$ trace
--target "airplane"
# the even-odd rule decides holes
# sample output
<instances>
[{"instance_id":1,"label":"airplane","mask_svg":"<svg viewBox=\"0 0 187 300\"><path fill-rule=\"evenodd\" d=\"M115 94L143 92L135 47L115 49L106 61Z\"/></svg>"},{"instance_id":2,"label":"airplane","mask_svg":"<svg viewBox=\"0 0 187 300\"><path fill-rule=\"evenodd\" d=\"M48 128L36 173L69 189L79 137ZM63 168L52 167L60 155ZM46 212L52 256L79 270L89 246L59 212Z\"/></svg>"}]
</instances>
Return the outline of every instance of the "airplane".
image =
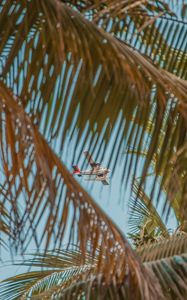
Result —
<instances>
[{"instance_id":1,"label":"airplane","mask_svg":"<svg viewBox=\"0 0 187 300\"><path fill-rule=\"evenodd\" d=\"M85 170L81 171L77 164L72 166L74 170L73 173L74 174L80 176L87 176L89 177L84 180L91 181L100 181L105 185L109 185L108 174L110 171L110 169L102 167L100 163L95 162L92 158L92 157L88 151L84 151L84 153L92 169L90 170Z\"/></svg>"}]
</instances>

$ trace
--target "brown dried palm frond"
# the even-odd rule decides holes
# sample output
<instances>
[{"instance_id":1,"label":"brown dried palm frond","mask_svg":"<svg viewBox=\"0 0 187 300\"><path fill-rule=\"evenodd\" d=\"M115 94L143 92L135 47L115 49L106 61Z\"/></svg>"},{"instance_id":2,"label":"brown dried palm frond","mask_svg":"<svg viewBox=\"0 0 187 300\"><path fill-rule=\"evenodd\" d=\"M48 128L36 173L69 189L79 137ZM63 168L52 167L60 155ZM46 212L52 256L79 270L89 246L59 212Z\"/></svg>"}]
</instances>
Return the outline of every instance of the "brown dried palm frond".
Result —
<instances>
[{"instance_id":1,"label":"brown dried palm frond","mask_svg":"<svg viewBox=\"0 0 187 300\"><path fill-rule=\"evenodd\" d=\"M14 299L38 299L69 299L77 299L81 293L87 299L103 299L122 299L141 299L145 299L147 292L138 294L136 289L129 290L130 281L127 286L125 282L126 281L119 283L116 277L108 283L103 273L98 272L98 268L97 266L100 260L101 252L100 254L101 249L97 249L97 254L93 260L93 254L88 252L84 253L85 259L84 264L82 258L83 253L78 250L53 251L42 254L38 254L29 260L27 259L23 264L29 266L47 268L40 271L35 271L26 273L9 278L0 283L0 294L2 300L7 299L13 300ZM156 283L156 278L152 277L151 272L146 272L150 276L149 279L153 281L159 294L159 287ZM149 294L150 299L154 299L155 295Z\"/></svg>"},{"instance_id":2,"label":"brown dried palm frond","mask_svg":"<svg viewBox=\"0 0 187 300\"><path fill-rule=\"evenodd\" d=\"M94 256L97 248L101 249L96 270L101 273L105 284L109 286L115 281L115 288L124 284L127 295L132 298L153 299L160 294L159 285L153 283L154 279L139 261L120 231L73 178L59 158L62 152L66 137L69 132L71 137L78 130L77 143L74 152L79 151L79 156L87 140L90 136L90 147L94 148L98 141L97 134L102 136L100 147L102 155L110 138L110 130L113 131L121 113L121 118L111 150L115 148L114 169L124 140L139 152L146 141L149 149L141 174L144 180L160 141L161 129L164 133L157 160L157 170L164 170L163 179L168 172L167 165L174 158L175 176L168 185L168 193L172 194L173 181L183 176L185 181L187 175L183 169L186 162L186 130L187 108L186 96L187 92L187 83L153 64L139 53L87 20L81 15L57 0L7 1L0 4L0 57L1 63L0 104L0 154L3 172L2 176L3 204L7 206L7 199L11 199L9 206L13 222L15 245L25 250L33 236L38 248L43 243L46 250L54 240L53 245L60 248L66 233L68 240L80 245L84 263L86 250L91 247L91 252ZM139 158L131 157L127 169L125 161L124 173L130 174L130 169L136 175ZM186 186L182 184L180 199L181 209L186 217ZM54 142L60 143L60 151L55 155ZM147 135L147 125L151 120L153 125L151 131ZM82 137L82 146L78 148L80 137ZM120 127L124 130L118 139ZM6 22L8 15L11 22ZM41 235L37 235L39 227Z\"/></svg>"},{"instance_id":3,"label":"brown dried palm frond","mask_svg":"<svg viewBox=\"0 0 187 300\"><path fill-rule=\"evenodd\" d=\"M69 223L71 226L69 229L68 240L80 246L81 252L84 254L89 248L92 255L94 257L98 248L100 249L96 271L101 273L104 279L105 283L110 285L111 281L116 280L116 285L126 281L127 275L129 284L127 289L130 294L134 295L132 289L133 283L137 288L135 294L137 298L141 295L146 298L148 294L149 299L154 299L155 293L159 293L159 286L152 288L148 273L146 272L123 235L106 215L94 202L88 194L82 189L57 156L51 149L38 130L38 127L32 123L32 119L26 114L20 102L15 101L10 92L4 84L0 82L0 103L2 119L1 146L1 151L2 165L5 177L4 186L6 186L6 197L11 198L10 205L10 210L14 223L13 227L16 246L21 245L24 250L33 236L38 247L43 243L46 250L52 242L60 248ZM84 264L85 258L83 254L82 261ZM38 229L40 232L40 241L39 238ZM11 160L11 169L9 166Z\"/></svg>"},{"instance_id":4,"label":"brown dried palm frond","mask_svg":"<svg viewBox=\"0 0 187 300\"><path fill-rule=\"evenodd\" d=\"M42 294L45 293L45 295L52 295L59 287L64 288L71 286L75 282L81 279L85 278L89 278L90 274L94 275L96 271L96 265L97 259L87 252L85 255L84 264L83 262L82 253L76 249L72 249L74 248L68 250L50 251L43 254L37 254L33 257L29 259L27 258L25 261L17 262L16 265L20 264L26 266L38 268L42 268L42 271L34 271L18 275L8 279L4 281L0 284L0 291L1 299L14 299L18 297L22 299L27 299L27 297L33 297L37 295L42 299Z\"/></svg>"},{"instance_id":5,"label":"brown dried palm frond","mask_svg":"<svg viewBox=\"0 0 187 300\"><path fill-rule=\"evenodd\" d=\"M186 253L184 254L179 256L175 256L148 263L145 264L146 268L150 271L156 276L160 283L162 287L164 293L165 299L179 299L181 300L186 299L187 293L187 288L186 290L187 282L187 255Z\"/></svg>"},{"instance_id":6,"label":"brown dried palm frond","mask_svg":"<svg viewBox=\"0 0 187 300\"><path fill-rule=\"evenodd\" d=\"M179 233L178 235L174 235L168 239L157 241L156 243L144 245L144 246L137 249L138 254L139 254L144 262L144 267L154 274L159 281L166 299L185 299L187 295L187 233Z\"/></svg>"},{"instance_id":7,"label":"brown dried palm frond","mask_svg":"<svg viewBox=\"0 0 187 300\"><path fill-rule=\"evenodd\" d=\"M115 1L108 0L98 1L94 0L90 1L86 1L82 0L83 1L71 0L65 0L64 2L77 9L82 13L94 20L99 21L105 21L105 26L108 20L113 18L119 21L125 21L127 15L132 16L139 13L140 14L152 13L171 13L171 12L167 3L161 0L157 1L158 2L147 0L130 0L126 1L114 0ZM151 14L150 17L151 19Z\"/></svg>"},{"instance_id":8,"label":"brown dried palm frond","mask_svg":"<svg viewBox=\"0 0 187 300\"><path fill-rule=\"evenodd\" d=\"M183 0L173 3L173 1L147 1L106 1L74 1L68 0L64 2L75 7L87 17L94 21L98 26L111 33L121 40L128 43L139 51L153 60L158 65L184 79L187 79L186 66L187 68L187 55L185 50L187 46L186 37L187 32L186 27L187 21L187 17L184 13L186 9L186 5Z\"/></svg>"},{"instance_id":9,"label":"brown dried palm frond","mask_svg":"<svg viewBox=\"0 0 187 300\"><path fill-rule=\"evenodd\" d=\"M155 243L148 243L143 246L137 248L136 252L140 255L143 262L149 262L164 259L162 258L173 257L171 256L186 254L187 252L187 234L182 232L180 233L176 234L175 234L169 238L165 239L161 239L160 241L156 241Z\"/></svg>"},{"instance_id":10,"label":"brown dried palm frond","mask_svg":"<svg viewBox=\"0 0 187 300\"><path fill-rule=\"evenodd\" d=\"M27 266L42 267L43 271L30 272L12 277L7 279L0 284L0 292L2 299L8 299L12 300L17 298L26 299L29 297L34 300L43 299L79 299L80 296L90 299L138 299L132 290L130 295L125 282L120 285L114 280L108 284L100 273L97 272L97 266L101 250L97 249L97 254L94 259L91 253L85 252L85 261L83 265L82 260L82 253L77 249L67 250L52 251L42 254L38 254L34 257L30 259L26 259L25 262L19 262ZM159 280L164 295L164 299L183 299L186 292L186 271L187 259L186 255L187 235L180 235L149 245L149 244L137 249L137 253L141 256L145 267L148 271L150 278L154 278L154 284ZM156 295L155 299L160 296Z\"/></svg>"},{"instance_id":11,"label":"brown dried palm frond","mask_svg":"<svg viewBox=\"0 0 187 300\"><path fill-rule=\"evenodd\" d=\"M184 145L186 138L186 98L187 86L186 82L167 72L156 67L147 59L127 45L122 43L113 37L86 20L79 14L58 1L32 1L28 2L22 1L16 2L10 13L12 21L5 26L3 21L9 12L11 4L9 1L2 5L1 16L1 40L0 51L2 58L6 55L2 69L2 78L19 97L25 110L32 116L33 122L38 123L41 132L51 145L58 139L60 146L60 153L62 152L66 134L72 136L78 128L77 143L74 152L79 151L78 158L88 138L90 146L93 150L102 134L102 139L97 153L103 156L108 141L122 112L120 123L111 149L117 150L113 156L113 164L109 158L108 164L114 169L120 157L124 139L135 148L141 150L143 142L148 141L149 149L141 174L144 181L145 176L158 147L158 143L161 130L164 131L164 137L160 146L160 151L157 161L157 169L164 169L163 179L165 177L168 163L172 158ZM137 170L138 158L132 156L130 160L126 158L121 183L131 169L135 176ZM181 209L185 211L185 203L186 191L182 184L181 193ZM181 177L181 170L178 166L178 156L175 163L176 172L175 179ZM151 115L153 124L152 131L147 135L146 129ZM167 191L172 193L173 177ZM167 157L163 161L163 153L167 153ZM122 127L122 134L118 137L118 133ZM186 154L182 153L182 161ZM82 147L79 142L82 137Z\"/></svg>"}]
</instances>

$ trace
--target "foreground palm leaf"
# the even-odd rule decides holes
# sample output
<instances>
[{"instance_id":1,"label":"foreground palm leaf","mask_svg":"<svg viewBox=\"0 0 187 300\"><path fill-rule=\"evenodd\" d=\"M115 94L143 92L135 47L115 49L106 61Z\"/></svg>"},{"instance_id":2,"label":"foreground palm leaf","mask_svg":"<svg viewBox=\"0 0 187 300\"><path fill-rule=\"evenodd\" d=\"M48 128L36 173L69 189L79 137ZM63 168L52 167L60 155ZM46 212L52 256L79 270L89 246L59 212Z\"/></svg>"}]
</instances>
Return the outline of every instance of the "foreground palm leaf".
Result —
<instances>
[{"instance_id":1,"label":"foreground palm leaf","mask_svg":"<svg viewBox=\"0 0 187 300\"><path fill-rule=\"evenodd\" d=\"M186 299L187 293L187 256L187 233L182 233L174 236L167 240L162 240L152 244L145 245L137 249L137 251L145 263L146 268L150 270L155 274L161 285L165 295L166 299Z\"/></svg>"},{"instance_id":2,"label":"foreground palm leaf","mask_svg":"<svg viewBox=\"0 0 187 300\"><path fill-rule=\"evenodd\" d=\"M1 112L4 118L3 127L2 153L3 166L6 178L9 178L9 185L16 175L19 179L20 188L25 187L25 193L33 195L25 204L26 206L23 211L16 209L16 214L14 207L21 207L22 197L17 196L13 202L11 211L14 215L15 220L14 229L16 241L21 242L24 247L28 242L28 232L35 239L39 246L44 239L46 250L53 238L60 247L63 240L66 229L68 225L67 219L71 220L71 228L68 239L81 247L82 254L86 253L86 249L89 248L93 257L96 255L97 248L101 249L98 258L97 271L101 273L106 283L110 285L114 279L118 285L127 280L129 284L126 292L138 299L142 295L146 298L150 299L155 297L156 293L159 293L159 286L152 287L149 274L141 264L120 231L116 227L112 222L99 208L93 201L89 195L82 189L70 174L39 133L36 125L33 125L30 119L26 114L21 105L16 102L7 88L1 82L0 87L1 101ZM44 208L49 207L49 215L43 216L43 211L40 207L42 201ZM8 167L7 162L8 155L11 155L12 166L11 173ZM65 194L63 209L59 211L59 204L62 200L61 193ZM31 192L29 186L29 181L25 180L31 176L34 184ZM39 226L42 237L39 244L36 232ZM20 161L15 148L23 155ZM44 227L40 225L43 217L46 223ZM31 281L35 280L37 276L35 274L31 277ZM7 148L3 145L8 141L10 141ZM82 256L82 261L84 265L86 257ZM137 290L134 292L133 283ZM6 194L11 193L8 188ZM110 265L110 272L108 272L108 265ZM25 158L28 154L30 154L25 161ZM41 191L44 193L41 198ZM58 205L54 204L56 200ZM24 128L21 124L25 124ZM54 177L54 169L56 169Z\"/></svg>"},{"instance_id":3,"label":"foreground palm leaf","mask_svg":"<svg viewBox=\"0 0 187 300\"><path fill-rule=\"evenodd\" d=\"M175 4L171 1L156 1L111 1L102 1L102 3L95 1L67 1L70 5L72 4L92 20L107 31L115 35L123 41L128 43L142 53L145 54L158 65L186 80L187 76L186 70L187 64L187 56L186 52L187 46L186 33L187 35L186 26L187 20L185 14L183 13L186 9L186 5L182 0ZM180 138L180 143L184 143L182 162L179 166L173 163L177 157L176 148L174 154L175 159L167 160L170 156L172 147L164 147L164 140L167 139L167 145L172 145L165 134L167 131L167 120L165 125L161 131L157 146L157 153L154 153L158 159L156 162L156 172L162 173L162 170L166 171L167 164L167 173L165 172L163 178L162 186L169 186L168 196L176 210L177 216L181 221L186 220L186 214L178 210L179 204L183 198L184 187L186 180L185 176L187 168L184 151L186 154L186 128L183 128L183 139ZM178 138L176 134L176 129L173 125L173 132L170 139L173 139L173 133ZM181 175L178 176L173 170L176 168ZM138 149L142 151L142 144ZM166 32L168 32L166 37ZM165 158L166 162L164 163Z\"/></svg>"},{"instance_id":4,"label":"foreground palm leaf","mask_svg":"<svg viewBox=\"0 0 187 300\"><path fill-rule=\"evenodd\" d=\"M36 258L25 262L26 265L39 266L50 268L50 270L26 273L10 278L0 284L0 294L2 299L7 299L7 297L11 299L18 299L22 297L21 299L26 299L29 297L33 297L30 299L44 299L46 296L48 300L54 297L58 299L66 299L67 295L71 299L77 299L81 293L90 299L95 295L105 299L114 299L114 296L122 294L125 300L125 296L129 295L130 299L137 299L137 292L132 290L130 294L128 290L123 282L119 285L117 281L113 277L113 281L107 283L102 273L98 273L97 268L100 258L100 250L94 260L91 254L87 253L85 257L86 259L84 265L82 262L82 256L81 252L69 251L60 251L57 254L56 252L40 255ZM151 273L149 270L149 275L151 279Z\"/></svg>"},{"instance_id":5,"label":"foreground palm leaf","mask_svg":"<svg viewBox=\"0 0 187 300\"><path fill-rule=\"evenodd\" d=\"M157 168L165 169L166 161L162 159L163 153L167 153L167 161L171 160L182 148L186 139L186 100L187 84L175 76L155 67L152 63L128 46L101 30L91 23L85 20L82 16L58 1L34 1L16 3L11 9L11 23L5 26L3 21L6 17L11 5L9 1L2 5L1 39L2 41L0 50L4 64L2 68L2 76L9 86L19 95L25 109L33 118L34 122L39 123L41 131L51 144L58 139L60 146L60 152L63 152L64 138L68 132L72 136L75 132L75 127L79 129L78 135L74 135L79 146L80 137L84 134L82 145L79 149L80 154L85 143L89 137L90 146L93 150L99 139L98 133L102 135L101 146L97 151L102 157L111 128L113 129L122 110L123 114L118 131L122 128L121 141L126 137L126 145L131 143L139 150L145 140L149 140L149 154L146 159L142 173L143 180L158 146L159 136L162 129L165 133L157 163ZM116 136L112 146L117 148L113 158L113 168L119 158L119 154L122 147ZM148 137L145 129L151 115L153 120L153 128ZM177 171L175 178L184 173L180 168L177 156L174 167ZM127 174L134 164L134 174L136 173L137 161L133 164L134 157L130 159L129 168L125 168ZM172 193L173 177L171 177L168 191ZM182 188L182 200L186 197L186 191ZM184 199L181 204L185 209ZM171 141L166 140L170 134ZM182 155L182 161L185 156L186 151ZM19 32L22 32L21 41ZM20 54L23 60L18 59ZM130 6L128 0L126 6ZM123 174L121 180L125 179ZM165 11L166 6L162 5ZM141 125L138 129L137 124Z\"/></svg>"},{"instance_id":6,"label":"foreground palm leaf","mask_svg":"<svg viewBox=\"0 0 187 300\"><path fill-rule=\"evenodd\" d=\"M13 238L13 233L12 235L11 229L10 222L11 224L11 219L6 208L5 207L4 203L1 203L0 201L0 246L2 246L6 247L7 245L7 244L4 240L4 238L5 236L11 238L9 237Z\"/></svg>"},{"instance_id":7,"label":"foreground palm leaf","mask_svg":"<svg viewBox=\"0 0 187 300\"><path fill-rule=\"evenodd\" d=\"M35 258L20 263L22 264L34 267L38 267L47 268L46 270L40 271L31 272L26 274L22 274L12 278L3 286L3 292L0 291L1 299L16 299L20 297L23 299L27 299L27 297L32 297L35 295L41 294L45 291L50 291L50 294L54 293L54 291L60 287L66 288L81 278L88 277L91 271L93 276L94 274L95 265L91 255L87 254L85 256L85 261L83 265L82 254L78 251L74 250L68 251L56 251L43 254L38 254Z\"/></svg>"},{"instance_id":8,"label":"foreground palm leaf","mask_svg":"<svg viewBox=\"0 0 187 300\"><path fill-rule=\"evenodd\" d=\"M2 164L1 185L1 194L3 206L9 209L11 216L8 225L13 236L10 236L14 246L21 247L24 252L33 236L38 250L42 243L47 250L52 244L60 248L66 234L68 241L78 245L82 254L81 266L85 266L87 261L86 254L88 250L92 258L97 259L95 272L101 276L89 277L90 268L84 275L80 271L81 281L53 291L58 299L70 295L84 295L88 283L96 288L93 293L101 293L102 283L107 286L106 293L115 295L117 288L117 294L130 299L149 299L162 298L161 289L151 268L143 266L131 249L123 235L73 178L59 158L63 154L65 142L77 140L74 151L79 157L86 142L89 141L89 148L103 156L108 141L112 141L113 163L110 158L108 162L114 169L125 144L140 153L146 143L148 150L142 168L138 170L139 157L133 156L124 160L124 171L120 179L123 184L126 175L139 173L142 179L141 185L147 179L146 175L156 154L155 177L151 194L155 191L156 183L161 173L160 192L164 185L167 177L167 190L169 202L176 196L176 188L181 189L178 198L183 221L187 219L186 153L187 105L186 99L187 83L174 75L170 68L161 69L152 63L150 59L135 50L129 45L97 27L97 21L109 13L117 16L119 1L114 1L114 7L110 6L110 1L105 1L100 13L91 23L79 13L62 2L56 0L8 1L0 3L0 59L1 63L0 100L0 156ZM52 273L34 274L29 277L29 283L24 290L26 294L39 291L45 294L45 278L38 290L37 282L47 275L51 278L47 283L50 287L59 281L59 274L53 277ZM125 6L130 17L134 8L140 12L151 11L150 1L125 1ZM158 15L163 16L168 6L159 1ZM160 36L155 17L149 21L156 35ZM184 286L180 281L181 292L173 290L174 295L180 298L185 292ZM142 45L146 43L153 48L154 40L148 40L143 36ZM71 4L83 7L85 2L67 1ZM98 10L95 1L87 11ZM147 27L146 21L138 30L145 32ZM172 258L166 265L174 264L176 269L177 264ZM71 276L77 281L77 275L74 269ZM96 297L89 288L90 297ZM152 9L155 14L157 5L153 5ZM155 268L162 269L159 261ZM8 16L12 19L9 23L5 22ZM146 131L151 121L151 130ZM159 65L165 52L163 49ZM111 132L115 134L115 138L111 139ZM101 250L97 258L97 249ZM184 255L181 260L186 263ZM158 203L162 199L158 195ZM172 168L167 167L172 163ZM162 280L159 276L160 285ZM22 280L22 276L17 279Z\"/></svg>"},{"instance_id":9,"label":"foreground palm leaf","mask_svg":"<svg viewBox=\"0 0 187 300\"><path fill-rule=\"evenodd\" d=\"M82 263L82 254L77 250L62 251L40 254L33 258L24 262L24 265L47 268L46 270L22 274L8 279L1 283L0 288L0 292L2 299L8 299L12 300L21 297L21 299L46 299L79 299L80 295L88 297L89 294L89 299L103 299L135 299L132 294L128 295L127 291L124 284L118 286L116 280L107 285L103 279L102 274L97 274L97 265L99 261L99 250L93 261L92 253L87 253L85 257L85 264ZM184 299L187 292L186 286L187 248L187 235L179 235L166 240L141 247L136 250L140 254L144 262L144 266L155 279L159 281L166 299Z\"/></svg>"}]
</instances>

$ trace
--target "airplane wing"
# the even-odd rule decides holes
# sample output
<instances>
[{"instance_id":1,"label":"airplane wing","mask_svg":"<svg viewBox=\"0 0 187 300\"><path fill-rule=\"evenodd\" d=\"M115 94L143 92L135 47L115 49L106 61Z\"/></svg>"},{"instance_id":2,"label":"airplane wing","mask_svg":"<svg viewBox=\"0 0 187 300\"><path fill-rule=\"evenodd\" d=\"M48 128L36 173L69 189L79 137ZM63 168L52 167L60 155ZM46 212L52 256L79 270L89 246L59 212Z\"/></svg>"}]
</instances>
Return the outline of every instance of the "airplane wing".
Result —
<instances>
[{"instance_id":1,"label":"airplane wing","mask_svg":"<svg viewBox=\"0 0 187 300\"><path fill-rule=\"evenodd\" d=\"M93 160L91 155L88 151L84 151L84 153L88 161L92 168L96 167L97 165L97 163Z\"/></svg>"}]
</instances>

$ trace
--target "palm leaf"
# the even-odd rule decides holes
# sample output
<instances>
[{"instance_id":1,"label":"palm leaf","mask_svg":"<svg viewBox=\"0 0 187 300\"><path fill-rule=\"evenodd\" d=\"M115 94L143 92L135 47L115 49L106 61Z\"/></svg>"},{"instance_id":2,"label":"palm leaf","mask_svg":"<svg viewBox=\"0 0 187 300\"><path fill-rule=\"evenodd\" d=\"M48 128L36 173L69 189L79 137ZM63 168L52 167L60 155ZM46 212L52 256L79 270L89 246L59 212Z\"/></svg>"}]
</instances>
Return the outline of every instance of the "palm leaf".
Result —
<instances>
[{"instance_id":1,"label":"palm leaf","mask_svg":"<svg viewBox=\"0 0 187 300\"><path fill-rule=\"evenodd\" d=\"M156 67L148 60L124 43L122 43L84 19L80 14L57 2L44 0L40 2L36 1L16 3L11 12L12 22L6 27L2 21L1 49L2 57L6 54L6 59L2 68L2 78L18 96L25 110L32 116L33 122L38 123L41 132L52 146L58 139L60 146L60 154L63 150L64 138L69 133L77 139L77 146L74 151L79 148L78 158L86 141L91 136L89 143L90 147L94 147L98 140L97 135L102 134L102 141L100 147L97 151L102 157L106 148L106 143L109 137L110 129L115 127L121 111L123 112L122 125L125 118L125 122L120 140L115 139L112 148L116 148L112 166L114 170L122 147L120 141L125 138L127 144L131 143L133 137L137 137L133 146L140 149L147 136L145 129L150 119L150 115L154 116L153 129L149 137L149 154L146 159L142 173L143 181L156 150L161 128L171 137L169 144L165 135L156 167L165 169L166 162L170 161L174 153L183 147L186 113L186 95L187 87L186 82ZM2 7L1 15L3 21L10 10L10 3L6 2ZM131 168L136 175L138 158L132 168L134 157L129 161L129 168L125 168L127 175ZM163 152L167 152L167 161L163 160ZM182 200L187 192L182 187ZM172 180L168 189L172 194ZM81 148L79 141L84 134ZM74 135L76 128L78 128L78 134ZM24 11L20 20L20 11ZM21 53L22 60L17 59ZM19 32L23 33L21 39ZM112 164L110 159L107 164ZM137 124L141 126L137 130ZM124 175L120 181L124 181ZM180 205L184 208L184 202ZM176 176L181 176L180 172Z\"/></svg>"},{"instance_id":2,"label":"palm leaf","mask_svg":"<svg viewBox=\"0 0 187 300\"><path fill-rule=\"evenodd\" d=\"M148 229L147 227L148 232L153 230L157 228L164 237L169 237L168 229L167 228L150 199L147 195L143 189L143 188L139 187L138 181L135 179L133 183L132 192L133 190L133 195L130 200L129 203L129 220L128 224L129 224L130 233L136 233L137 229L139 228L141 229L145 224L145 229L146 227L146 222L149 222L147 223Z\"/></svg>"},{"instance_id":3,"label":"palm leaf","mask_svg":"<svg viewBox=\"0 0 187 300\"><path fill-rule=\"evenodd\" d=\"M154 155L151 164L151 174L157 178L157 182L161 185L162 190L167 196L165 203L165 207L168 206L168 210L167 217L171 206L174 211L175 215L177 219L181 224L185 222L186 218L185 212L186 210L181 209L182 202L185 203L182 196L183 191L185 184L186 176L185 178L186 160L185 156L186 148L186 143L184 140L184 146L176 153L173 156L169 162L167 161L168 153L162 153L162 158L163 162L162 166L158 169L158 160L165 135L164 130L160 135L160 139L158 145L157 151ZM133 155L145 157L148 155L149 150L145 144L140 151L134 150L128 150L127 153ZM133 183L133 191L138 198L139 191L141 195L141 187L137 187L137 182L135 182L135 187ZM150 132L153 125L151 121L149 125L148 123L147 131ZM152 189L151 198L153 198L154 193L154 189ZM157 202L160 195L160 192L157 197ZM167 172L165 169L167 164ZM168 136L168 143L170 139ZM149 173L147 177L149 178ZM172 184L172 189L170 188Z\"/></svg>"},{"instance_id":4,"label":"palm leaf","mask_svg":"<svg viewBox=\"0 0 187 300\"><path fill-rule=\"evenodd\" d=\"M127 273L126 268L128 266L129 280L138 287L136 295L148 293L149 297L153 297L154 293L158 293L157 288L152 289L150 280L146 280L149 276L139 262L123 235L106 215L94 202L91 198L79 185L65 167L57 156L51 149L39 132L37 126L32 124L31 120L20 105L13 99L9 90L1 82L0 87L0 93L2 96L1 109L6 118L3 131L4 143L9 138L8 147L3 147L2 157L4 170L6 177L12 180L17 177L19 178L19 184L16 190L18 194L12 204L12 213L17 221L14 226L15 238L18 247L20 242L25 249L33 236L38 246L43 242L47 250L53 238L55 245L61 246L69 220L71 221L71 229L68 236L68 240L80 246L81 252L85 253L88 246L93 256L95 256L97 248L101 248L97 266L97 272L100 272L108 284L116 278L118 284L124 281ZM7 163L7 151L15 157L11 159L12 163L12 167L10 172ZM28 196L25 202L25 207L21 206L23 198L21 194L23 187ZM33 184L30 189L28 179L32 175ZM40 228L41 236L40 243L38 240L38 228ZM22 159L18 156L16 148L22 154ZM11 196L11 189L7 189L6 194ZM35 273L31 278L31 282L36 279ZM28 156L26 160L24 155L29 153L33 154ZM59 208L63 198L63 209ZM18 183L13 181L16 187ZM14 207L22 208L14 210ZM110 272L107 271L110 264ZM48 208L50 213L46 214ZM24 127L19 125L24 123ZM9 184L14 184L9 180ZM83 264L85 259L83 255ZM128 288L131 289L131 283Z\"/></svg>"},{"instance_id":5,"label":"palm leaf","mask_svg":"<svg viewBox=\"0 0 187 300\"><path fill-rule=\"evenodd\" d=\"M6 208L5 207L3 202L0 202L0 246L7 247L6 238L7 237L13 237L13 234L12 234L10 225L9 225L11 221L11 217L10 217Z\"/></svg>"},{"instance_id":6,"label":"palm leaf","mask_svg":"<svg viewBox=\"0 0 187 300\"><path fill-rule=\"evenodd\" d=\"M186 271L187 265L187 255L185 254L184 254L180 256L175 256L146 264L146 268L153 271L152 272L156 275L159 280L159 281L162 286L166 299L181 299L181 300L185 299L187 295L187 291L186 287L187 283L187 275Z\"/></svg>"},{"instance_id":7,"label":"palm leaf","mask_svg":"<svg viewBox=\"0 0 187 300\"><path fill-rule=\"evenodd\" d=\"M82 253L78 250L53 251L43 254L39 254L29 260L28 259L22 264L30 266L47 268L47 270L27 273L10 278L1 283L0 287L0 291L2 299L17 299L16 297L23 297L20 299L27 299L28 296L32 299L50 299L54 297L57 299L79 299L79 297L87 297L90 299L95 299L103 297L107 299L133 299L137 299L136 289L129 292L125 284L119 285L115 280L108 284L102 274L97 273L97 265L101 251L97 248L97 254L93 261L93 255L87 251L85 263L86 264L82 265ZM176 299L177 296L182 300L186 292L186 262L187 238L186 234L181 234L150 245L148 244L136 250L144 262L144 265L150 276L150 278L154 278L155 284L158 278L164 293L167 299Z\"/></svg>"},{"instance_id":8,"label":"palm leaf","mask_svg":"<svg viewBox=\"0 0 187 300\"><path fill-rule=\"evenodd\" d=\"M173 257L171 256L186 254L187 250L187 234L185 233L180 233L182 234L175 235L175 234L168 239L164 239L156 242L152 244L148 244L138 248L136 252L140 255L143 262L149 262L163 259L169 257Z\"/></svg>"},{"instance_id":9,"label":"palm leaf","mask_svg":"<svg viewBox=\"0 0 187 300\"><path fill-rule=\"evenodd\" d=\"M145 267L155 275L159 281L162 287L166 299L185 299L187 294L186 284L187 284L187 247L187 234L182 234L175 235L169 239L158 241L150 245L144 245L144 247L140 247L137 251L140 256L144 262Z\"/></svg>"},{"instance_id":10,"label":"palm leaf","mask_svg":"<svg viewBox=\"0 0 187 300\"><path fill-rule=\"evenodd\" d=\"M130 299L139 298L142 293L143 298L144 292L142 291L133 290L130 286L128 287L125 283L121 286L115 278L109 283L103 273L98 273L97 266L100 260L101 249L97 249L97 256L93 259L92 253L87 252L85 255L85 264L82 263L83 259L82 253L78 250L58 251L52 251L44 254L40 254L33 258L25 261L24 265L47 268L47 270L30 272L12 277L0 283L0 294L2 299L7 299L7 297L12 300L15 299L44 299L42 298L50 299L54 297L58 299L64 299L64 297L69 297L72 299L77 299L78 295L84 294L91 299L96 296L100 297L104 295L110 299L116 294L117 297L121 295L129 295ZM150 286L152 292L149 299L154 299L154 292ZM156 290L159 294L159 286L156 286ZM150 277L150 271L146 274Z\"/></svg>"},{"instance_id":11,"label":"palm leaf","mask_svg":"<svg viewBox=\"0 0 187 300\"><path fill-rule=\"evenodd\" d=\"M101 248L101 254L97 268L109 286L114 279L118 284L130 282L127 292L149 299L155 298L156 288L148 278L149 274L137 260L124 237L115 226L71 176L59 158L63 151L63 146L68 133L72 136L78 128L77 140L85 133L79 152L80 153L91 132L90 147L97 134L103 134L101 146L105 146L110 136L108 123L113 130L120 113L122 112L121 126L125 122L121 137L118 142L117 133L112 149L116 147L116 154L113 158L115 166L121 147L120 141L125 138L127 144L132 143L134 148L140 151L144 142L148 140L149 151L141 172L143 182L157 149L161 130L165 132L157 162L156 170L164 170L163 179L167 173L167 165L175 155L174 167L176 171L168 185L168 193L172 193L173 179L182 176L186 179L182 163L186 158L186 98L187 86L186 82L155 66L141 54L84 19L81 15L58 1L34 1L6 1L1 4L0 17L0 57L3 63L0 87L1 123L0 140L3 174L1 178L6 197L12 200L11 212L14 217L14 239L25 249L33 235L38 248L43 241L47 249L52 241L60 248L67 226L67 220L71 219L72 227L67 240L80 244L81 252L86 253L88 242L94 255L97 248ZM180 197L181 209L186 217L186 188L183 184ZM138 159L131 157L127 171L133 168L133 176L137 173ZM152 115L153 128L148 137L146 129L150 119ZM60 144L59 157L55 153L53 143L58 140ZM38 227L42 228L41 242L36 234ZM5 22L7 15L11 17L11 22ZM163 161L163 152L167 154ZM11 88L12 94L6 87ZM46 220L42 226L42 219Z\"/></svg>"},{"instance_id":12,"label":"palm leaf","mask_svg":"<svg viewBox=\"0 0 187 300\"><path fill-rule=\"evenodd\" d=\"M54 288L65 287L71 284L75 281L84 276L88 276L91 270L93 270L95 266L94 263L93 258L87 253L85 257L85 261L84 265L82 255L79 251L75 250L70 250L66 251L58 251L48 252L44 254L36 254L36 256L31 259L24 262L20 262L21 265L25 265L35 267L48 268L45 270L26 273L10 278L6 281L2 282L1 286L2 292L0 290L1 299L7 299L7 297L10 299L23 299L32 298L36 295L43 293L45 291L50 291L50 293L54 292Z\"/></svg>"},{"instance_id":13,"label":"palm leaf","mask_svg":"<svg viewBox=\"0 0 187 300\"><path fill-rule=\"evenodd\" d=\"M86 16L84 17L88 17L105 30L113 34L118 38L129 43L133 47L139 50L143 54L149 57L157 64L180 77L185 79L187 78L186 67L187 61L186 48L187 46L185 37L186 35L186 29L187 17L181 12L185 11L186 5L183 1L178 1L174 6L171 0L167 3L164 1L127 1L123 2L119 1L102 1L102 3L95 1L84 2L76 1L65 1L74 6Z\"/></svg>"},{"instance_id":14,"label":"palm leaf","mask_svg":"<svg viewBox=\"0 0 187 300\"><path fill-rule=\"evenodd\" d=\"M169 231L166 226L164 222L158 213L150 198L147 195L142 187L140 187L138 181L135 179L133 182L133 186L132 188L133 194L130 199L128 206L129 206L129 216L128 220L129 230L128 236L132 241L135 246L138 247L145 244L149 242L153 242L165 238L163 237L169 238Z\"/></svg>"}]
</instances>

